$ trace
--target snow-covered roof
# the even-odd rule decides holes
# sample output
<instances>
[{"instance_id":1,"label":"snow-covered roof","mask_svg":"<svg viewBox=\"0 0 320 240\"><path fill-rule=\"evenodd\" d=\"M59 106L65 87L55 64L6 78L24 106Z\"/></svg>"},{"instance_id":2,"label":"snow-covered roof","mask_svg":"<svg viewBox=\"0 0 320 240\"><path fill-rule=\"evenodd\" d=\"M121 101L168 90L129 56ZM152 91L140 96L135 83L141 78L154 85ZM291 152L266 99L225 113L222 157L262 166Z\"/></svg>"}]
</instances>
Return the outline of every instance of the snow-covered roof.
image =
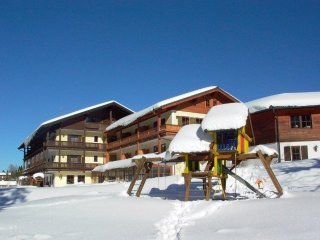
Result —
<instances>
[{"instance_id":1,"label":"snow-covered roof","mask_svg":"<svg viewBox=\"0 0 320 240\"><path fill-rule=\"evenodd\" d=\"M113 161L103 165L100 165L96 167L91 171L95 172L104 172L108 170L124 168L129 168L135 166L135 164L131 157L129 159Z\"/></svg>"},{"instance_id":2,"label":"snow-covered roof","mask_svg":"<svg viewBox=\"0 0 320 240\"><path fill-rule=\"evenodd\" d=\"M228 104L223 104L212 107L201 123L201 126L204 131L212 131L232 129L238 129L246 125L246 123L248 116L248 109L245 104L241 103L230 103Z\"/></svg>"},{"instance_id":3,"label":"snow-covered roof","mask_svg":"<svg viewBox=\"0 0 320 240\"><path fill-rule=\"evenodd\" d=\"M33 176L32 176L34 179L38 177L43 178L44 178L44 173L40 172L33 174Z\"/></svg>"},{"instance_id":4,"label":"snow-covered roof","mask_svg":"<svg viewBox=\"0 0 320 240\"><path fill-rule=\"evenodd\" d=\"M142 158L153 159L163 159L165 156L165 152L160 154L154 153L153 153L138 155L134 156L134 157L123 160L118 160L107 163L103 165L100 165L96 167L91 171L95 172L104 172L108 170L119 169L125 168L129 168L135 166L135 160L142 159Z\"/></svg>"},{"instance_id":5,"label":"snow-covered roof","mask_svg":"<svg viewBox=\"0 0 320 240\"><path fill-rule=\"evenodd\" d=\"M320 105L320 92L302 92L298 93L285 93L269 96L248 102L246 104L249 109L250 113L258 112L267 109L271 107L296 107L311 106Z\"/></svg>"},{"instance_id":6,"label":"snow-covered roof","mask_svg":"<svg viewBox=\"0 0 320 240\"><path fill-rule=\"evenodd\" d=\"M178 96L161 101L155 104L140 111L131 114L127 116L122 118L110 125L106 128L107 131L111 130L120 126L126 126L132 123L140 117L145 115L148 113L160 108L164 106L175 102L201 93L215 89L218 86L212 86L208 87L189 92Z\"/></svg>"},{"instance_id":7,"label":"snow-covered roof","mask_svg":"<svg viewBox=\"0 0 320 240\"><path fill-rule=\"evenodd\" d=\"M186 125L182 127L176 135L171 142L169 146L168 151L172 153L192 153L209 152L210 150L210 145L213 141L213 138L202 130L200 124L189 124L191 125Z\"/></svg>"},{"instance_id":8,"label":"snow-covered roof","mask_svg":"<svg viewBox=\"0 0 320 240\"><path fill-rule=\"evenodd\" d=\"M131 112L135 112L134 111L117 102L117 101L112 100L110 101L109 101L92 106L75 111L58 117L48 120L40 124L32 134L27 137L23 143L24 145L28 145L35 135L39 129L46 126L54 123L67 118L72 117L76 115L100 108L113 104L116 104L125 109Z\"/></svg>"},{"instance_id":9,"label":"snow-covered roof","mask_svg":"<svg viewBox=\"0 0 320 240\"><path fill-rule=\"evenodd\" d=\"M6 173L7 172L0 172L0 176L5 176L9 175L10 177L11 173L10 172Z\"/></svg>"},{"instance_id":10,"label":"snow-covered roof","mask_svg":"<svg viewBox=\"0 0 320 240\"><path fill-rule=\"evenodd\" d=\"M278 155L278 152L275 150L264 145L258 145L254 147L250 152L251 153L258 153L256 152L260 151L264 154L268 155L269 156L276 155L274 154Z\"/></svg>"}]
</instances>

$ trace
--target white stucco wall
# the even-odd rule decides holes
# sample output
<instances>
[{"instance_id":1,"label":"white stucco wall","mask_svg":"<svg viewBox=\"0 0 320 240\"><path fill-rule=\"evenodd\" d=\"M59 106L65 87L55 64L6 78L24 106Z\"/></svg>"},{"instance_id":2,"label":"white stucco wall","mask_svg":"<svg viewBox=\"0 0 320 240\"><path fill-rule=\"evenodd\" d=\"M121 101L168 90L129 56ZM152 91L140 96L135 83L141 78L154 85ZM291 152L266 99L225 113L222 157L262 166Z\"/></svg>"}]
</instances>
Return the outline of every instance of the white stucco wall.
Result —
<instances>
[{"instance_id":1,"label":"white stucco wall","mask_svg":"<svg viewBox=\"0 0 320 240\"><path fill-rule=\"evenodd\" d=\"M298 141L296 142L281 142L280 145L280 155L281 161L284 161L284 147L289 146L307 146L308 148L308 157L309 159L313 158L320 159L320 141ZM272 143L268 144L263 144L266 146L278 151L277 147L277 143ZM252 149L252 148L253 147L249 148Z\"/></svg>"},{"instance_id":2,"label":"white stucco wall","mask_svg":"<svg viewBox=\"0 0 320 240\"><path fill-rule=\"evenodd\" d=\"M84 175L85 177L85 184L91 184L92 182L91 172L83 172L69 171L71 172L63 171L59 172L55 172L54 175L54 187L61 187L69 185L68 183L67 185L67 175L73 175L74 177L74 184L78 184L78 176L80 175Z\"/></svg>"}]
</instances>

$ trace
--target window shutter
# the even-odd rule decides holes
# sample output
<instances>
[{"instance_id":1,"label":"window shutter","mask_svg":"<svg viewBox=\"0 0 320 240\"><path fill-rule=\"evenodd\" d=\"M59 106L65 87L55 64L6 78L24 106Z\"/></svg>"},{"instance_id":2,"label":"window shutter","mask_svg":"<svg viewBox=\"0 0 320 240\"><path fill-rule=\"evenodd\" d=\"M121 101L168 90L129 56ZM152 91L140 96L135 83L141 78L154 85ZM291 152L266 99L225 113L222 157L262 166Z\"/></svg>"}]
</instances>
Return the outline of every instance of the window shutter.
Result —
<instances>
[{"instance_id":1,"label":"window shutter","mask_svg":"<svg viewBox=\"0 0 320 240\"><path fill-rule=\"evenodd\" d=\"M291 147L288 146L284 147L284 153L285 161L291 161L291 153L290 148Z\"/></svg>"},{"instance_id":2,"label":"window shutter","mask_svg":"<svg viewBox=\"0 0 320 240\"><path fill-rule=\"evenodd\" d=\"M308 147L306 146L301 146L301 149L302 159L308 159Z\"/></svg>"}]
</instances>

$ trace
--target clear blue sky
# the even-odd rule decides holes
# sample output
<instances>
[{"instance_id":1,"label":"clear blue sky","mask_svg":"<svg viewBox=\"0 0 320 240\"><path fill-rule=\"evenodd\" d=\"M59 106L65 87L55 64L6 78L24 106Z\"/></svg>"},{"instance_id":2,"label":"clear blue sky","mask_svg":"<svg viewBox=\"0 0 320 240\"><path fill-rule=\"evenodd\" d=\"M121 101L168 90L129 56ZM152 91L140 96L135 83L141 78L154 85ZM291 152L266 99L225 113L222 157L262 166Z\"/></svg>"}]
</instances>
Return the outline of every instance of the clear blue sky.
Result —
<instances>
[{"instance_id":1,"label":"clear blue sky","mask_svg":"<svg viewBox=\"0 0 320 240\"><path fill-rule=\"evenodd\" d=\"M7 169L9 163L22 164L22 153L17 150L18 145L42 122L66 113L109 100L116 100L134 110L139 110L156 102L185 92L212 85L217 85L243 101L247 101L273 94L285 92L319 91L320 75L320 1L177 1L173 0L143 1L125 0L109 1L29 1L1 0L0 5L0 142L0 170Z\"/></svg>"}]
</instances>

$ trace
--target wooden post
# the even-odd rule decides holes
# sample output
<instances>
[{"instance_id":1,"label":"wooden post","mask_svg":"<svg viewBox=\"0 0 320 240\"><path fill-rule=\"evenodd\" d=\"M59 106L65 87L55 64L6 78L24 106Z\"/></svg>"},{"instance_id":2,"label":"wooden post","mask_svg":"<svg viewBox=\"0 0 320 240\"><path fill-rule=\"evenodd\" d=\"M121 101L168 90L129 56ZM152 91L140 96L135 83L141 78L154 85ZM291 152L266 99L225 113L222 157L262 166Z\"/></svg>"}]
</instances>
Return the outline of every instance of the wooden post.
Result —
<instances>
[{"instance_id":1,"label":"wooden post","mask_svg":"<svg viewBox=\"0 0 320 240\"><path fill-rule=\"evenodd\" d=\"M141 124L137 123L137 134L136 132L137 136L137 155L141 154L140 153L140 132L139 127L140 129L140 125Z\"/></svg>"},{"instance_id":2,"label":"wooden post","mask_svg":"<svg viewBox=\"0 0 320 240\"><path fill-rule=\"evenodd\" d=\"M112 110L110 110L109 113L109 117L110 125L113 121Z\"/></svg>"},{"instance_id":3,"label":"wooden post","mask_svg":"<svg viewBox=\"0 0 320 240\"><path fill-rule=\"evenodd\" d=\"M163 152L161 150L161 139L160 135L161 121L161 115L159 115L161 114L157 115L157 129L158 145L158 153L159 153Z\"/></svg>"},{"instance_id":4,"label":"wooden post","mask_svg":"<svg viewBox=\"0 0 320 240\"><path fill-rule=\"evenodd\" d=\"M274 185L278 192L279 198L283 193L283 191L281 186L270 166L270 164L264 157L261 151L258 151L257 154L259 157L266 170ZM270 160L269 162L271 162Z\"/></svg>"},{"instance_id":5,"label":"wooden post","mask_svg":"<svg viewBox=\"0 0 320 240\"><path fill-rule=\"evenodd\" d=\"M222 167L227 173L238 181L243 184L258 195L260 197L265 197L266 199L266 196L258 190L256 189L249 183L245 180L233 172L229 170L226 166L222 166Z\"/></svg>"},{"instance_id":6,"label":"wooden post","mask_svg":"<svg viewBox=\"0 0 320 240\"><path fill-rule=\"evenodd\" d=\"M206 201L209 201L211 196L212 182L212 173L209 172L208 175L208 182L206 192L206 197L205 195Z\"/></svg>"},{"instance_id":7,"label":"wooden post","mask_svg":"<svg viewBox=\"0 0 320 240\"><path fill-rule=\"evenodd\" d=\"M206 178L204 178L202 179L203 183L203 189L204 195L206 198L207 192L207 183Z\"/></svg>"},{"instance_id":8,"label":"wooden post","mask_svg":"<svg viewBox=\"0 0 320 240\"><path fill-rule=\"evenodd\" d=\"M191 172L187 173L184 173L185 189L185 199L183 200L188 201L189 199L190 193L191 177Z\"/></svg>"},{"instance_id":9,"label":"wooden post","mask_svg":"<svg viewBox=\"0 0 320 240\"><path fill-rule=\"evenodd\" d=\"M225 192L226 188L226 179L227 178L223 177L221 179L220 177L221 184L222 194L223 200L226 200L226 190Z\"/></svg>"},{"instance_id":10,"label":"wooden post","mask_svg":"<svg viewBox=\"0 0 320 240\"><path fill-rule=\"evenodd\" d=\"M59 152L58 150L59 158L59 168L58 172L60 172L61 162L61 128L59 128Z\"/></svg>"}]
</instances>

